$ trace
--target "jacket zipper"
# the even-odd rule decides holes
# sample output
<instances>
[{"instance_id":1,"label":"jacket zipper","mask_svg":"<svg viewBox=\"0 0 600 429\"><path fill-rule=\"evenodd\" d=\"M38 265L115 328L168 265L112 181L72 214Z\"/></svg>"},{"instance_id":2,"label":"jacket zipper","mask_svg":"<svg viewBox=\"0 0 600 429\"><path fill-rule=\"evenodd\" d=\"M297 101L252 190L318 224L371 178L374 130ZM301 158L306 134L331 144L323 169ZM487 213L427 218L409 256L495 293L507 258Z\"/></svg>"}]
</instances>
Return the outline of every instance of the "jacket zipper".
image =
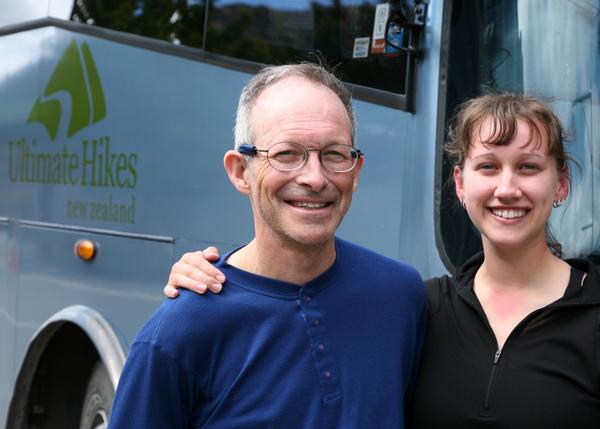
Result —
<instances>
[{"instance_id":1,"label":"jacket zipper","mask_svg":"<svg viewBox=\"0 0 600 429\"><path fill-rule=\"evenodd\" d=\"M531 313L516 326L511 332L504 343L504 348L508 345L515 332L524 330L529 326L531 322L541 316L545 316L547 313L552 312L555 308L559 308L561 306L556 306L550 305L550 306L539 309ZM483 410L487 412L490 407L490 399L492 392L498 365L502 353L502 349L498 349L494 354L492 366L484 399ZM493 334L491 327L489 327L489 331Z\"/></svg>"},{"instance_id":2,"label":"jacket zipper","mask_svg":"<svg viewBox=\"0 0 600 429\"><path fill-rule=\"evenodd\" d=\"M560 308L560 306L553 305L536 310L531 313L516 326L506 339L504 346L510 343L511 338L515 332L524 330L529 326L531 322L542 316L542 317L556 308ZM502 353L502 349L498 349L494 354L490 376L489 378L483 405L483 410L487 412L490 407L490 401L498 365ZM493 332L490 327L490 332Z\"/></svg>"},{"instance_id":3,"label":"jacket zipper","mask_svg":"<svg viewBox=\"0 0 600 429\"><path fill-rule=\"evenodd\" d=\"M489 407L489 402L496 372L498 364L501 355L501 351L499 348L494 355L493 364L490 375L484 401L484 408L486 411Z\"/></svg>"},{"instance_id":4,"label":"jacket zipper","mask_svg":"<svg viewBox=\"0 0 600 429\"><path fill-rule=\"evenodd\" d=\"M548 312L564 308L572 308L581 305L597 305L598 299L576 303L570 301L564 302L556 302L534 311L526 317L511 331L504 344L504 349L509 344L515 332L524 330L534 321L540 316L544 316ZM500 358L502 353L502 349L498 349L494 354L493 362L484 399L483 408L483 412L488 412L490 407L490 399ZM462 293L457 294L471 307L478 313L487 327L490 334L494 337L493 331L480 305L474 303ZM580 286L582 286L587 275L582 278Z\"/></svg>"}]
</instances>

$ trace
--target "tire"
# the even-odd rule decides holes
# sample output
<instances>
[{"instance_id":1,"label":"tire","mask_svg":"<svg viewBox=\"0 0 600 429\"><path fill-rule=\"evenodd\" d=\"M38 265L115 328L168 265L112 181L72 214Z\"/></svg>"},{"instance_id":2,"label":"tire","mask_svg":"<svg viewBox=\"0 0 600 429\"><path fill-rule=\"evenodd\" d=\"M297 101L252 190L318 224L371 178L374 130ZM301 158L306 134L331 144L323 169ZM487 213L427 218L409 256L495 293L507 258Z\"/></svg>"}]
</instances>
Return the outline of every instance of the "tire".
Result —
<instances>
[{"instance_id":1,"label":"tire","mask_svg":"<svg viewBox=\"0 0 600 429\"><path fill-rule=\"evenodd\" d=\"M114 390L109 378L108 374L102 362L98 362L93 369L87 386L83 404L79 429L107 429L114 395Z\"/></svg>"}]
</instances>

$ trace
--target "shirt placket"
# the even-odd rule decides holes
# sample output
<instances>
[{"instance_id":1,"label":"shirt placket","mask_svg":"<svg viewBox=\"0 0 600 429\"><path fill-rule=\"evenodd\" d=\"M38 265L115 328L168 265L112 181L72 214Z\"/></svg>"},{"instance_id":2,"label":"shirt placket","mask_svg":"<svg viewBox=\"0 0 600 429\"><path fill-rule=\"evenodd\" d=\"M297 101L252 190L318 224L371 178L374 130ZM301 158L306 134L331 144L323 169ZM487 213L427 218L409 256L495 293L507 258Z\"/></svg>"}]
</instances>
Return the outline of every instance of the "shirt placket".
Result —
<instances>
[{"instance_id":1,"label":"shirt placket","mask_svg":"<svg viewBox=\"0 0 600 429\"><path fill-rule=\"evenodd\" d=\"M340 386L340 376L327 334L327 319L320 305L317 297L309 292L301 290L298 296L297 302L302 315L309 340L314 363L315 367L323 394L323 401L324 405L331 405L341 398L342 394Z\"/></svg>"}]
</instances>

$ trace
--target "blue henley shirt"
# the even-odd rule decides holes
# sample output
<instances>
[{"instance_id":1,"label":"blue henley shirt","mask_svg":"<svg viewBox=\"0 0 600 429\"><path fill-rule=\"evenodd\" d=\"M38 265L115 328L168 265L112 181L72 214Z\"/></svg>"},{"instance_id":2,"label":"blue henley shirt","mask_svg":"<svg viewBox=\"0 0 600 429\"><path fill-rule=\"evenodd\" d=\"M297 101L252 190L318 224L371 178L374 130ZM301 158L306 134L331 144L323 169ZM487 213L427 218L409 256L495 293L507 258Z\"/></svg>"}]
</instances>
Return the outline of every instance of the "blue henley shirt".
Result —
<instances>
[{"instance_id":1,"label":"blue henley shirt","mask_svg":"<svg viewBox=\"0 0 600 429\"><path fill-rule=\"evenodd\" d=\"M425 330L426 306L425 290L419 274L412 267L336 238L336 261L327 271L302 287L242 271L227 264L224 257L217 264L228 280L221 294L200 296L183 290L179 299L165 301L140 331L133 344L120 380L110 423L111 429L152 428L345 428L400 429L404 427L405 400L414 380Z\"/></svg>"}]
</instances>

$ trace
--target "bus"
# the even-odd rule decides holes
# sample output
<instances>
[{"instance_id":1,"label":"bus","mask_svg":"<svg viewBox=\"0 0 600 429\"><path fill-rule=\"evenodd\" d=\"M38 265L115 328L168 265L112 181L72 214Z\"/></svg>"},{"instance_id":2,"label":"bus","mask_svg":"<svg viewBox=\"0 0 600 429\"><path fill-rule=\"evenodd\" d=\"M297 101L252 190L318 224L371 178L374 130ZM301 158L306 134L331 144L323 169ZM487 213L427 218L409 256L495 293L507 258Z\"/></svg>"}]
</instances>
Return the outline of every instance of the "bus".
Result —
<instances>
[{"instance_id":1,"label":"bus","mask_svg":"<svg viewBox=\"0 0 600 429\"><path fill-rule=\"evenodd\" d=\"M264 65L317 60L334 70L352 90L358 125L355 141L367 157L352 207L338 231L339 236L415 266L425 278L450 272L480 249L478 234L456 200L449 178L452 166L443 151L446 127L458 103L491 90L525 92L547 98L570 133L569 152L574 158L568 203L553 211L551 229L567 256L596 256L600 251L600 89L600 0L44 0L39 14L18 16L0 27L0 420L7 428L106 428L119 375L135 333L164 298L161 291L173 262L184 252L216 244L223 253L248 241L254 235L249 204L230 186L222 167L222 154L233 145L232 129L238 96L245 82ZM15 13L31 1L1 7Z\"/></svg>"}]
</instances>

